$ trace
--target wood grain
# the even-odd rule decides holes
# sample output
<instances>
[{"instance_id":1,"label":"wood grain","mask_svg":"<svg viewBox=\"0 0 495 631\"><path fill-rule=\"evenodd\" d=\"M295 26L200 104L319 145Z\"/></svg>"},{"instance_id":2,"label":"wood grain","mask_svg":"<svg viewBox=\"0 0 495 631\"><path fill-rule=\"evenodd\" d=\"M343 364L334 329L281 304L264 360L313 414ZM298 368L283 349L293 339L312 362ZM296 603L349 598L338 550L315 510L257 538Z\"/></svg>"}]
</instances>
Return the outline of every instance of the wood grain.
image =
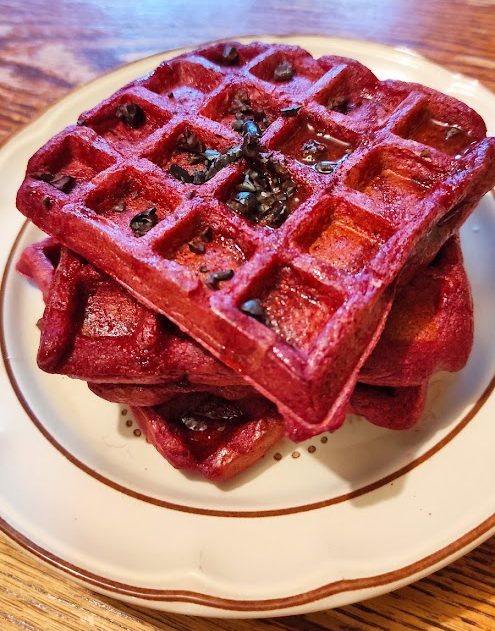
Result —
<instances>
[{"instance_id":1,"label":"wood grain","mask_svg":"<svg viewBox=\"0 0 495 631\"><path fill-rule=\"evenodd\" d=\"M319 0L292 2L277 0L219 0L213 3L202 0L142 0L134 3L116 0L32 0L20 3L15 0L0 0L0 143L73 88L118 65L166 49L217 38L262 34L313 33L365 39L408 47L453 70L469 74L495 90L495 0L395 0L351 0L336 2ZM173 629L183 631L278 629L306 631L417 630L495 630L495 539L490 540L467 556L429 578L388 595L344 608L303 616L253 621L227 621L160 614L153 611L131 607L92 593L45 568L0 535L0 631L78 631L82 629L144 631Z\"/></svg>"}]
</instances>

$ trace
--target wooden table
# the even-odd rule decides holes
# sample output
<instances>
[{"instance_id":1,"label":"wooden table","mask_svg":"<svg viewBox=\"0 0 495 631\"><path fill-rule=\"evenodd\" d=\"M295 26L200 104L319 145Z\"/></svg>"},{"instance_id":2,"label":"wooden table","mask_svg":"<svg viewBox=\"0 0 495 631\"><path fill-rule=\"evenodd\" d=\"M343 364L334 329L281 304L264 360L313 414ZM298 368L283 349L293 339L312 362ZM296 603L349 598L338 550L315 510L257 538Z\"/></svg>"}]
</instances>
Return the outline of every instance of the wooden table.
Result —
<instances>
[{"instance_id":1,"label":"wooden table","mask_svg":"<svg viewBox=\"0 0 495 631\"><path fill-rule=\"evenodd\" d=\"M472 75L495 91L495 0L365 0L293 2L278 0L189 0L140 0L134 3L115 0L31 0L27 2L0 0L0 143L75 86L125 62L166 49L228 36L303 32L360 38L410 47L446 67ZM319 631L325 629L342 631L411 629L420 631L430 630L495 629L495 538L489 541L464 558L427 579L383 597L340 609L305 616L257 621L220 621L161 614L125 605L97 595L62 579L0 537L0 630L62 631L87 629L140 631L156 629L199 630L227 629L233 631L268 628Z\"/></svg>"}]
</instances>

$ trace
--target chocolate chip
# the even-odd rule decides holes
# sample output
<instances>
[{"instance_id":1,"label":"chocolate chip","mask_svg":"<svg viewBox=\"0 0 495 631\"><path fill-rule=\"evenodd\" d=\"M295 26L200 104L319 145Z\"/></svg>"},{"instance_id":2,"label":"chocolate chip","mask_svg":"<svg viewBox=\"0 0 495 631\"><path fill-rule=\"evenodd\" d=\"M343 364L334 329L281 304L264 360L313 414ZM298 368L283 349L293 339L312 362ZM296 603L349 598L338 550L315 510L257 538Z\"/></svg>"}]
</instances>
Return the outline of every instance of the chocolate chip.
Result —
<instances>
[{"instance_id":1,"label":"chocolate chip","mask_svg":"<svg viewBox=\"0 0 495 631\"><path fill-rule=\"evenodd\" d=\"M259 136L252 134L245 134L241 148L243 157L250 159L257 159L259 154Z\"/></svg>"},{"instance_id":2,"label":"chocolate chip","mask_svg":"<svg viewBox=\"0 0 495 631\"><path fill-rule=\"evenodd\" d=\"M49 183L53 180L54 177L52 173L46 172L36 172L31 174L31 177L35 179Z\"/></svg>"},{"instance_id":3,"label":"chocolate chip","mask_svg":"<svg viewBox=\"0 0 495 631\"><path fill-rule=\"evenodd\" d=\"M232 45L226 44L223 49L222 54L222 60L224 64L231 65L237 65L240 59L238 49Z\"/></svg>"},{"instance_id":4,"label":"chocolate chip","mask_svg":"<svg viewBox=\"0 0 495 631\"><path fill-rule=\"evenodd\" d=\"M220 282L225 281L232 279L234 275L234 271L231 269L210 273L205 282L206 285L210 288L216 290Z\"/></svg>"},{"instance_id":5,"label":"chocolate chip","mask_svg":"<svg viewBox=\"0 0 495 631\"><path fill-rule=\"evenodd\" d=\"M202 156L209 162L213 162L220 157L221 153L219 151L212 149L205 149L207 150L203 151Z\"/></svg>"},{"instance_id":6,"label":"chocolate chip","mask_svg":"<svg viewBox=\"0 0 495 631\"><path fill-rule=\"evenodd\" d=\"M286 61L283 61L278 64L273 73L273 77L275 81L283 82L287 82L291 80L294 76L295 72L294 68L290 62Z\"/></svg>"},{"instance_id":7,"label":"chocolate chip","mask_svg":"<svg viewBox=\"0 0 495 631\"><path fill-rule=\"evenodd\" d=\"M157 214L156 207L152 207L142 212L137 214L131 219L130 223L130 227L134 234L134 236L139 237L143 236L157 224L159 220Z\"/></svg>"},{"instance_id":8,"label":"chocolate chip","mask_svg":"<svg viewBox=\"0 0 495 631\"><path fill-rule=\"evenodd\" d=\"M256 194L252 192L241 191L237 193L231 201L227 202L227 205L236 212L243 215L246 215L256 208L258 201Z\"/></svg>"},{"instance_id":9,"label":"chocolate chip","mask_svg":"<svg viewBox=\"0 0 495 631\"><path fill-rule=\"evenodd\" d=\"M69 193L74 187L76 183L76 179L71 176L67 175L59 174L54 175L48 172L37 172L31 174L31 177L50 184L55 188L60 191L65 193Z\"/></svg>"},{"instance_id":10,"label":"chocolate chip","mask_svg":"<svg viewBox=\"0 0 495 631\"><path fill-rule=\"evenodd\" d=\"M76 183L76 179L74 177L67 175L58 174L53 177L49 183L54 187L62 192L66 193L70 193L74 187Z\"/></svg>"},{"instance_id":11,"label":"chocolate chip","mask_svg":"<svg viewBox=\"0 0 495 631\"><path fill-rule=\"evenodd\" d=\"M137 128L143 125L145 121L145 115L143 109L137 104L130 102L126 102L118 106L115 111L115 116L130 128Z\"/></svg>"},{"instance_id":12,"label":"chocolate chip","mask_svg":"<svg viewBox=\"0 0 495 631\"><path fill-rule=\"evenodd\" d=\"M177 164L174 163L169 166L169 173L176 179L184 183L192 183L194 178L188 171Z\"/></svg>"},{"instance_id":13,"label":"chocolate chip","mask_svg":"<svg viewBox=\"0 0 495 631\"><path fill-rule=\"evenodd\" d=\"M323 160L318 162L314 165L314 169L318 172L322 174L329 174L334 172L337 167L340 163L340 161L327 161Z\"/></svg>"},{"instance_id":14,"label":"chocolate chip","mask_svg":"<svg viewBox=\"0 0 495 631\"><path fill-rule=\"evenodd\" d=\"M192 175L192 183L195 185L200 185L206 182L206 171L202 170L196 170Z\"/></svg>"},{"instance_id":15,"label":"chocolate chip","mask_svg":"<svg viewBox=\"0 0 495 631\"><path fill-rule=\"evenodd\" d=\"M217 174L220 170L224 168L230 164L235 162L240 159L243 155L243 150L240 146L236 146L229 148L226 152L222 153L214 160L210 164L208 168L205 173L205 181L209 180Z\"/></svg>"},{"instance_id":16,"label":"chocolate chip","mask_svg":"<svg viewBox=\"0 0 495 631\"><path fill-rule=\"evenodd\" d=\"M206 421L199 419L192 415L183 415L180 420L187 428L192 431L204 431L208 428L208 424Z\"/></svg>"},{"instance_id":17,"label":"chocolate chip","mask_svg":"<svg viewBox=\"0 0 495 631\"><path fill-rule=\"evenodd\" d=\"M205 149L204 145L195 132L189 129L185 129L183 133L177 138L176 147L181 151L197 154L201 154Z\"/></svg>"},{"instance_id":18,"label":"chocolate chip","mask_svg":"<svg viewBox=\"0 0 495 631\"><path fill-rule=\"evenodd\" d=\"M43 206L44 207L48 209L49 208L52 206L53 202L51 198L47 196L45 196L42 200L42 202L41 202Z\"/></svg>"},{"instance_id":19,"label":"chocolate chip","mask_svg":"<svg viewBox=\"0 0 495 631\"><path fill-rule=\"evenodd\" d=\"M124 200L121 200L111 207L110 210L112 212L116 212L121 213L125 211L126 209L126 204Z\"/></svg>"},{"instance_id":20,"label":"chocolate chip","mask_svg":"<svg viewBox=\"0 0 495 631\"><path fill-rule=\"evenodd\" d=\"M244 313L262 322L266 319L266 313L263 307L260 299L249 299L240 305L240 310Z\"/></svg>"},{"instance_id":21,"label":"chocolate chip","mask_svg":"<svg viewBox=\"0 0 495 631\"><path fill-rule=\"evenodd\" d=\"M204 154L191 154L191 156L189 160L189 165L203 164L205 163L205 159L203 155Z\"/></svg>"},{"instance_id":22,"label":"chocolate chip","mask_svg":"<svg viewBox=\"0 0 495 631\"><path fill-rule=\"evenodd\" d=\"M243 129L245 120L241 119L237 119L232 122L231 128L235 131L240 133Z\"/></svg>"},{"instance_id":23,"label":"chocolate chip","mask_svg":"<svg viewBox=\"0 0 495 631\"><path fill-rule=\"evenodd\" d=\"M294 105L296 106L285 107L280 110L280 114L284 117L292 117L297 116L302 107L302 105Z\"/></svg>"},{"instance_id":24,"label":"chocolate chip","mask_svg":"<svg viewBox=\"0 0 495 631\"><path fill-rule=\"evenodd\" d=\"M257 124L253 121L252 120L248 120L243 123L242 132L245 135L251 136L259 138L261 135L261 131Z\"/></svg>"},{"instance_id":25,"label":"chocolate chip","mask_svg":"<svg viewBox=\"0 0 495 631\"><path fill-rule=\"evenodd\" d=\"M194 408L188 414L216 421L226 421L230 423L241 420L245 413L233 403L219 397L210 396Z\"/></svg>"},{"instance_id":26,"label":"chocolate chip","mask_svg":"<svg viewBox=\"0 0 495 631\"><path fill-rule=\"evenodd\" d=\"M202 265L201 267L200 265L199 272L202 273L207 273L208 271L208 267L206 265Z\"/></svg>"},{"instance_id":27,"label":"chocolate chip","mask_svg":"<svg viewBox=\"0 0 495 631\"><path fill-rule=\"evenodd\" d=\"M208 226L200 233L200 237L204 243L208 243L212 241L213 239L213 230L211 226Z\"/></svg>"},{"instance_id":28,"label":"chocolate chip","mask_svg":"<svg viewBox=\"0 0 495 631\"><path fill-rule=\"evenodd\" d=\"M236 93L233 97L227 112L235 114L236 118L232 123L231 126L234 131L243 132L244 125L248 120L257 123L260 133L264 131L271 122L263 111L253 110L250 98L246 91L243 90Z\"/></svg>"},{"instance_id":29,"label":"chocolate chip","mask_svg":"<svg viewBox=\"0 0 495 631\"><path fill-rule=\"evenodd\" d=\"M250 98L248 94L245 90L241 90L233 95L230 105L229 110L232 113L247 113L251 112L251 102Z\"/></svg>"},{"instance_id":30,"label":"chocolate chip","mask_svg":"<svg viewBox=\"0 0 495 631\"><path fill-rule=\"evenodd\" d=\"M173 99L175 98L174 94L175 93L171 92L168 94L168 98Z\"/></svg>"},{"instance_id":31,"label":"chocolate chip","mask_svg":"<svg viewBox=\"0 0 495 631\"><path fill-rule=\"evenodd\" d=\"M204 254L206 250L206 247L204 242L196 240L194 240L188 243L188 247L190 251L196 254Z\"/></svg>"},{"instance_id":32,"label":"chocolate chip","mask_svg":"<svg viewBox=\"0 0 495 631\"><path fill-rule=\"evenodd\" d=\"M296 187L286 166L280 162L274 160L268 155L260 153L258 144L251 147L247 151L243 142L243 153L249 164L249 168L245 171L243 181L237 185L236 191L230 199L226 201L226 205L239 214L256 223L276 228L284 222L290 212L287 202L296 191ZM251 139L257 142L256 138L246 136L245 141Z\"/></svg>"},{"instance_id":33,"label":"chocolate chip","mask_svg":"<svg viewBox=\"0 0 495 631\"><path fill-rule=\"evenodd\" d=\"M340 95L338 96L334 96L330 97L327 103L326 107L331 110L344 114L346 114L352 109L352 105L350 99L345 96Z\"/></svg>"}]
</instances>

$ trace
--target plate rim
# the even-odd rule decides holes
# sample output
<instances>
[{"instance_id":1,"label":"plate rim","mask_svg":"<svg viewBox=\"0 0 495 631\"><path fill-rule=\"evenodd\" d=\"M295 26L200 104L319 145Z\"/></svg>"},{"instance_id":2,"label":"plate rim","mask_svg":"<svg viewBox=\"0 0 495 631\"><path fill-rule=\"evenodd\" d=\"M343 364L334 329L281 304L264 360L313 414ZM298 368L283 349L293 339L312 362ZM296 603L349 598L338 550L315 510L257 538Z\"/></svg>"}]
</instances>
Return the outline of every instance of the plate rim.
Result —
<instances>
[{"instance_id":1,"label":"plate rim","mask_svg":"<svg viewBox=\"0 0 495 631\"><path fill-rule=\"evenodd\" d=\"M230 599L188 590L156 589L137 587L106 578L79 567L43 548L14 528L0 516L0 530L18 545L47 564L96 590L107 591L126 597L157 602L183 602L222 610L226 613L272 612L279 609L298 608L344 592L382 587L381 593L388 591L387 587L399 581L410 582L420 575L424 575L461 556L463 551L480 543L495 533L495 512L479 524L447 545L408 565L374 576L336 581L298 594L272 599ZM74 88L0 143L0 151L53 109L64 103L80 90L110 75L142 61L193 49L198 46L225 41L247 41L272 39L276 41L289 41L299 37L326 39L361 44L385 51L391 50L416 57L433 68L437 68L463 78L469 78L465 74L457 73L434 62L411 49L359 39L314 34L293 33L286 35L257 35L216 39L186 47L175 48L145 56L117 66ZM487 400L495 386L494 376L487 387L465 417L436 445L426 452L424 456L444 442L450 442L472 419ZM5 359L3 325L4 287L11 264L11 258L18 240L29 222L25 222L14 241L3 272L0 292L2 357L8 375L11 380L9 362ZM227 517L265 516L243 512L239 514L228 512ZM408 464L397 474L398 478L411 470ZM491 91L481 82L476 80L480 88L495 97ZM202 514L216 515L216 511L205 510ZM313 508L325 507L318 502L309 506ZM23 408L27 411L19 398L16 388L15 393ZM193 508L187 512L202 512ZM295 512L307 510L304 506ZM173 505L165 507L174 509ZM495 189L492 193L495 199Z\"/></svg>"},{"instance_id":2,"label":"plate rim","mask_svg":"<svg viewBox=\"0 0 495 631\"><path fill-rule=\"evenodd\" d=\"M495 533L495 513L453 542L415 562L394 570L373 576L339 580L294 595L269 599L231 599L185 589L158 589L138 587L119 582L88 571L46 550L8 524L0 516L0 530L26 551L57 570L95 589L107 591L122 597L138 599L147 602L177 602L205 606L211 608L238 613L262 613L307 606L330 597L346 592L378 588L385 588L379 593L387 593L387 586L399 582L403 582L428 572L430 568L440 569L453 556L474 545L480 544Z\"/></svg>"}]
</instances>

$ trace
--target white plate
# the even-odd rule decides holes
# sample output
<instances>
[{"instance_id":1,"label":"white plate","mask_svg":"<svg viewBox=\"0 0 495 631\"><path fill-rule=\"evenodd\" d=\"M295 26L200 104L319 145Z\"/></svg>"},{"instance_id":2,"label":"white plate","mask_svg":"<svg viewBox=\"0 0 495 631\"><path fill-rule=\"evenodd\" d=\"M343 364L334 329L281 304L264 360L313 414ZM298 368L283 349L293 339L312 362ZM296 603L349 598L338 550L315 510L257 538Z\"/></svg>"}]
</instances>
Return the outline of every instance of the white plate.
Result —
<instances>
[{"instance_id":1,"label":"white plate","mask_svg":"<svg viewBox=\"0 0 495 631\"><path fill-rule=\"evenodd\" d=\"M54 133L75 119L78 113L101 100L130 79L146 72L170 54L151 57L123 67L73 92L7 143L0 151L0 257L6 268L2 291L2 340L5 363L0 372L0 503L3 531L46 562L97 590L116 597L165 610L211 616L261 616L304 612L342 605L388 591L428 574L474 547L495 531L494 387L495 355L493 346L495 199L487 195L463 230L463 245L475 299L476 341L469 364L460 374L435 377L424 420L412 431L393 433L352 418L336 435L316 438L300 446L285 443L234 482L220 486L190 478L172 468L126 424L130 414L93 396L82 382L42 373L34 365L38 334L35 324L43 309L39 292L16 274L13 266L22 248L41 235L15 211L15 192L21 182L27 158ZM476 82L433 65L412 52L360 42L314 37L293 37L289 40L306 48L316 56L331 53L358 58L381 76L422 82L465 100L479 111L495 133L495 97Z\"/></svg>"}]
</instances>

